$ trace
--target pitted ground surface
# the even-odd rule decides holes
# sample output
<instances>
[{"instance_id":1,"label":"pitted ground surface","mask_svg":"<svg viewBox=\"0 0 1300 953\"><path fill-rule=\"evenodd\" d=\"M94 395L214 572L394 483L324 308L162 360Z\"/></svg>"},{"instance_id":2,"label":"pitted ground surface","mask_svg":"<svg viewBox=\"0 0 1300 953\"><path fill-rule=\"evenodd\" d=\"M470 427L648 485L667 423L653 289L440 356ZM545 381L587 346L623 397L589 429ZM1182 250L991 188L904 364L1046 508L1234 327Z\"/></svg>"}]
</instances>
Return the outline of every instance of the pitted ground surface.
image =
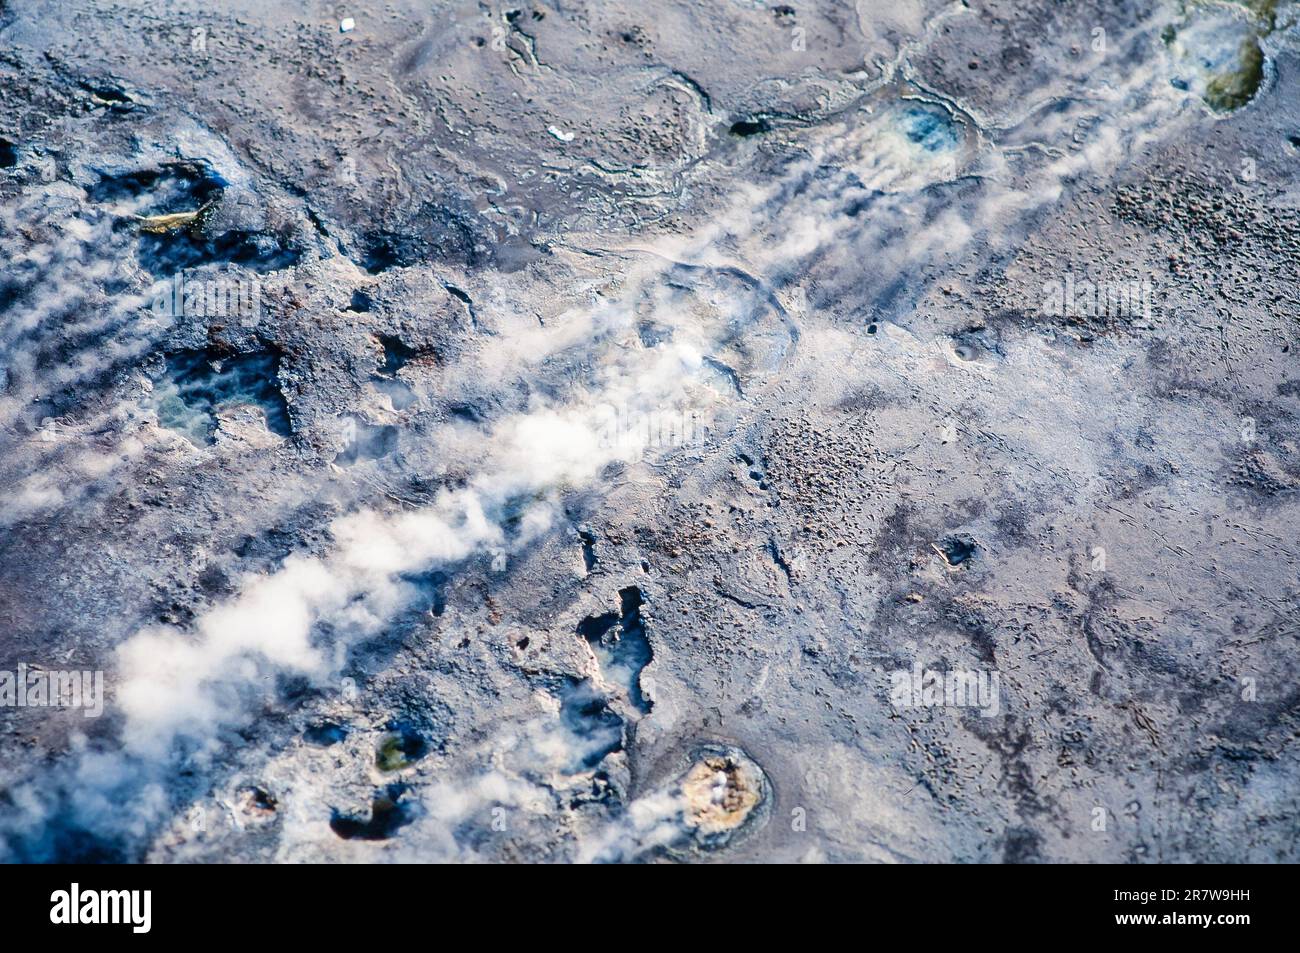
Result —
<instances>
[{"instance_id":1,"label":"pitted ground surface","mask_svg":"<svg viewBox=\"0 0 1300 953\"><path fill-rule=\"evenodd\" d=\"M1297 861L1300 385L1296 268L1300 258L1300 82L1294 5L1274 4L1268 29L1243 9L1226 15L1262 35L1263 84L1244 107L1216 111L1183 78L1166 31L1204 16L1200 4L1098 2L345 4L0 3L0 334L0 668L105 669L107 714L0 707L0 835L4 859L299 860ZM221 703L193 723L130 701L141 686L170 684L177 655L158 652L155 669L123 649L162 625L172 646L204 646L205 623L310 556L325 561L348 546L393 559L398 596L363 594L308 624L320 660L278 658L297 617L273 601L253 613L263 634L193 684ZM496 454L503 434L546 409L611 403L643 375L676 396L667 415L690 431L573 477L559 436L522 458ZM421 536L387 548L382 522L429 511L500 463L521 489L486 509L502 537L408 565ZM893 705L890 673L914 667L998 673L998 710ZM257 282L258 314L157 313L157 283L188 278ZM1044 308L1050 283L1148 283L1151 308L1109 315ZM650 375L656 354L697 334L704 358L679 380ZM337 519L362 511L377 528L347 544ZM198 212L176 228L148 217Z\"/></svg>"}]
</instances>

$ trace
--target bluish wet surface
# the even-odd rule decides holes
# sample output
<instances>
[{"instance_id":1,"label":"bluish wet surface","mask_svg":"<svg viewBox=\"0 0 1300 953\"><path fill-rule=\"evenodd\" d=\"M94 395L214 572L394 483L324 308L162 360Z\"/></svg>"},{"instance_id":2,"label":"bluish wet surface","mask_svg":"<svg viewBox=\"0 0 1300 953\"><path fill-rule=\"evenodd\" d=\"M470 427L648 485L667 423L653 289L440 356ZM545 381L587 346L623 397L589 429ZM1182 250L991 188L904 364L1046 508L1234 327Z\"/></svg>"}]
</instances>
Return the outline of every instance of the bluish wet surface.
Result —
<instances>
[{"instance_id":1,"label":"bluish wet surface","mask_svg":"<svg viewBox=\"0 0 1300 953\"><path fill-rule=\"evenodd\" d=\"M380 459L394 453L398 447L399 432L397 427L389 425L370 425L360 418L354 416L348 429L348 439L344 447L336 457L335 462L347 466L360 462ZM386 385L393 383L385 380Z\"/></svg>"},{"instance_id":2,"label":"bluish wet surface","mask_svg":"<svg viewBox=\"0 0 1300 953\"><path fill-rule=\"evenodd\" d=\"M566 769L572 774L592 769L611 753L622 749L623 743L623 720L609 708L607 699L587 680L575 681L562 693L560 715L563 726L570 732L574 754Z\"/></svg>"},{"instance_id":3,"label":"bluish wet surface","mask_svg":"<svg viewBox=\"0 0 1300 953\"><path fill-rule=\"evenodd\" d=\"M254 405L264 412L268 431L284 437L291 437L292 431L286 403L276 384L279 361L278 355L267 352L238 355L223 355L211 349L181 351L168 356L165 375L155 383L153 398L160 424L181 433L199 447L213 444L218 411L226 407L244 404Z\"/></svg>"},{"instance_id":4,"label":"bluish wet surface","mask_svg":"<svg viewBox=\"0 0 1300 953\"><path fill-rule=\"evenodd\" d=\"M327 747L341 742L346 739L348 731L345 727L336 723L327 721L311 726L304 731L303 738L309 744L320 747Z\"/></svg>"},{"instance_id":5,"label":"bluish wet surface","mask_svg":"<svg viewBox=\"0 0 1300 953\"><path fill-rule=\"evenodd\" d=\"M960 133L949 113L940 106L917 103L913 103L906 106L903 110L900 123L905 134L910 141L920 146L927 152L934 153L956 150L961 141Z\"/></svg>"},{"instance_id":6,"label":"bluish wet surface","mask_svg":"<svg viewBox=\"0 0 1300 953\"><path fill-rule=\"evenodd\" d=\"M643 694L640 687L640 673L653 660L653 652L646 634L641 612L643 598L639 587L631 586L620 590L620 611L587 618L578 626L578 632L590 645L600 664L604 679L624 690L629 701L641 712L648 713L653 705Z\"/></svg>"},{"instance_id":7,"label":"bluish wet surface","mask_svg":"<svg viewBox=\"0 0 1300 953\"><path fill-rule=\"evenodd\" d=\"M383 840L390 838L402 827L412 822L414 815L411 805L405 799L410 787L399 782L387 786L375 794L372 800L370 817L366 818L344 815L337 811L333 812L330 821L330 828L342 839Z\"/></svg>"}]
</instances>

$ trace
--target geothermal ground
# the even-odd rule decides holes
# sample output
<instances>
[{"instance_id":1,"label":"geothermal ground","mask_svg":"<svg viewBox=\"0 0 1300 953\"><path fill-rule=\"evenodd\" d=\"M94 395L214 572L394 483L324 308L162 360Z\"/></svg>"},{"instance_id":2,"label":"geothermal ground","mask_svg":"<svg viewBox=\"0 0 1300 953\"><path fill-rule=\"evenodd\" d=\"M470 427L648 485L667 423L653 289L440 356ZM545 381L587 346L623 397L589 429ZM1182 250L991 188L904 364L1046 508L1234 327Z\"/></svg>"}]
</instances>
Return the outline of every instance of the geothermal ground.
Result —
<instances>
[{"instance_id":1,"label":"geothermal ground","mask_svg":"<svg viewBox=\"0 0 1300 953\"><path fill-rule=\"evenodd\" d=\"M446 3L106 2L0 1L0 859L15 861L1300 861L1300 4L1281 2L979 0Z\"/></svg>"}]
</instances>

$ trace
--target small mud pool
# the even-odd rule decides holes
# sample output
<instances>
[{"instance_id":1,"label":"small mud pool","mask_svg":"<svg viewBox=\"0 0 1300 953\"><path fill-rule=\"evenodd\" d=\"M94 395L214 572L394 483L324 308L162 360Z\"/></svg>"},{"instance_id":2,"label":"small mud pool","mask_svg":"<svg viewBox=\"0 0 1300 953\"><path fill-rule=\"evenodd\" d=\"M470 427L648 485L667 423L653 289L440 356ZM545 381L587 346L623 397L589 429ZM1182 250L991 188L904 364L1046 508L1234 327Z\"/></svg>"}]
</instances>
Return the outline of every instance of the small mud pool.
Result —
<instances>
[{"instance_id":1,"label":"small mud pool","mask_svg":"<svg viewBox=\"0 0 1300 953\"><path fill-rule=\"evenodd\" d=\"M157 413L160 425L180 433L197 446L208 446L214 444L221 411L237 407L251 407L264 419L267 432L285 438L293 435L287 405L276 383L279 366L279 356L269 352L234 355L220 353L212 349L179 351L167 357L165 373L155 381L150 403Z\"/></svg>"},{"instance_id":2,"label":"small mud pool","mask_svg":"<svg viewBox=\"0 0 1300 953\"><path fill-rule=\"evenodd\" d=\"M372 800L370 817L364 818L342 814L336 811L332 815L329 823L332 830L342 839L385 840L390 838L402 827L411 823L414 819L411 807L405 800L408 788L405 784L395 783L387 786L375 794Z\"/></svg>"},{"instance_id":3,"label":"small mud pool","mask_svg":"<svg viewBox=\"0 0 1300 953\"><path fill-rule=\"evenodd\" d=\"M1244 106L1254 98L1264 80L1265 56L1261 41L1274 29L1273 4L1191 3L1185 5L1182 21L1167 26L1162 35L1170 58L1171 85L1198 95L1216 112L1231 112Z\"/></svg>"},{"instance_id":4,"label":"small mud pool","mask_svg":"<svg viewBox=\"0 0 1300 953\"><path fill-rule=\"evenodd\" d=\"M625 692L630 703L642 713L649 713L653 704L643 693L640 686L640 673L654 658L641 615L641 608L644 603L640 589L634 586L620 590L620 610L586 618L578 627L578 633L587 641L596 657L605 681Z\"/></svg>"},{"instance_id":5,"label":"small mud pool","mask_svg":"<svg viewBox=\"0 0 1300 953\"><path fill-rule=\"evenodd\" d=\"M375 765L380 771L387 772L399 771L409 767L425 756L429 749L428 743L413 727L403 724L395 724L380 739L376 749Z\"/></svg>"},{"instance_id":6,"label":"small mud pool","mask_svg":"<svg viewBox=\"0 0 1300 953\"><path fill-rule=\"evenodd\" d=\"M734 837L758 820L770 797L769 784L762 769L741 750L729 746L711 746L704 749L679 782L679 789L683 804L683 821L695 845L703 850L714 850L728 845Z\"/></svg>"}]
</instances>

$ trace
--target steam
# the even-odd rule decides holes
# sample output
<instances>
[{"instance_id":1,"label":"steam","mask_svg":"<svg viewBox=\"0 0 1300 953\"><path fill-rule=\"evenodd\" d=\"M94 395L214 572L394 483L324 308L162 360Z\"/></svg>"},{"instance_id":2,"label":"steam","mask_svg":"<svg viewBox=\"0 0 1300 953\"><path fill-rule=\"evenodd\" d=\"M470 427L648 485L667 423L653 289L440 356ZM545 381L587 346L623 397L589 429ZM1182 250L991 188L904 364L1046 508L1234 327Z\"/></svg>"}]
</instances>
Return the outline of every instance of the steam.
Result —
<instances>
[{"instance_id":1,"label":"steam","mask_svg":"<svg viewBox=\"0 0 1300 953\"><path fill-rule=\"evenodd\" d=\"M623 340L605 345L612 358L600 374L600 385L557 407L540 401L528 412L507 417L486 435L461 434L456 442L460 453L483 462L482 471L463 489L441 491L433 505L420 511L390 515L364 510L337 520L330 528L336 547L327 557L292 556L274 575L251 579L238 597L199 620L192 634L167 626L142 631L119 647L120 703L127 717L126 744L131 752L156 759L165 757L179 737L203 747L223 728L244 723L249 713L234 702L238 683L285 672L324 681L334 676L342 659L335 645L328 651L313 641L313 632L325 625L347 645L377 634L399 609L413 601L415 591L401 576L463 561L475 553L503 545L522 549L553 526L558 508L556 495L562 488L588 486L608 463L633 460L637 447L603 441L604 404L651 409L682 395L683 386L702 366L702 353L689 339L637 350ZM593 323L597 338L629 327L625 313L615 309ZM502 522L507 511L519 517L508 541Z\"/></svg>"}]
</instances>

